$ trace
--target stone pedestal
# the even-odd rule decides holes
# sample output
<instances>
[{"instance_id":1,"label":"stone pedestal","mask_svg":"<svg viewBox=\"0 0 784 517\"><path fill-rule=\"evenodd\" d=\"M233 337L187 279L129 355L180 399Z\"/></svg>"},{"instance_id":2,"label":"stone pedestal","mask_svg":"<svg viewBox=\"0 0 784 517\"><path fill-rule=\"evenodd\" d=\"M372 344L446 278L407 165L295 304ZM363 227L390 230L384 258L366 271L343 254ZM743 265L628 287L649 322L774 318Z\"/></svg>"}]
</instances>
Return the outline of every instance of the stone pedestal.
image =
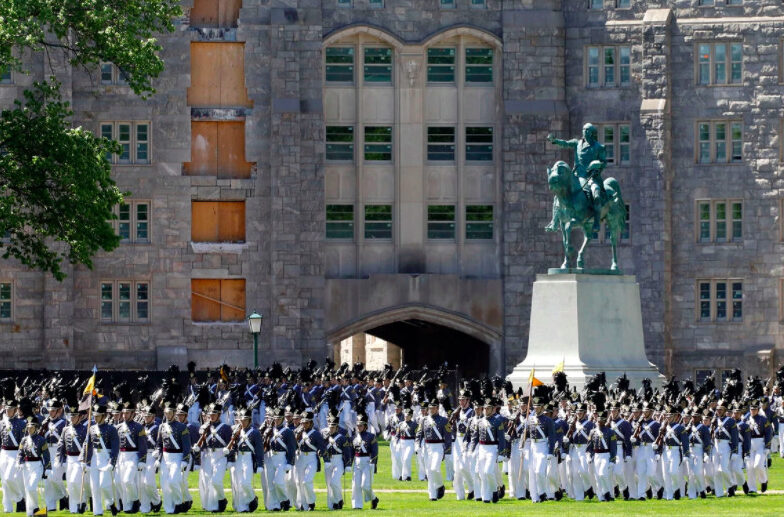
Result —
<instances>
[{"instance_id":1,"label":"stone pedestal","mask_svg":"<svg viewBox=\"0 0 784 517\"><path fill-rule=\"evenodd\" d=\"M602 371L606 372L608 385L625 372L634 387L638 387L644 377L650 378L654 387L660 385L665 379L645 355L639 286L633 276L581 274L550 274L538 275L533 287L531 318L528 349L526 359L516 366L509 378L515 387L526 387L531 369L535 368L537 378L543 382L551 382L551 372L554 366L562 361L570 386L582 388L587 378Z\"/></svg>"}]
</instances>

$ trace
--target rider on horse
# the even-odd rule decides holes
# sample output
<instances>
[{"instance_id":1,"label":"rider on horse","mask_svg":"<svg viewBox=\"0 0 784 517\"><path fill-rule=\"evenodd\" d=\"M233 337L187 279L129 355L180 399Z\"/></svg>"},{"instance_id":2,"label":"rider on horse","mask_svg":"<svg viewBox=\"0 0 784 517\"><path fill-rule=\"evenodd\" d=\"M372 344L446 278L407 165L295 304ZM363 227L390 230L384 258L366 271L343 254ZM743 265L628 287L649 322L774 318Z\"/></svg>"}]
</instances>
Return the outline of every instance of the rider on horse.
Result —
<instances>
[{"instance_id":1,"label":"rider on horse","mask_svg":"<svg viewBox=\"0 0 784 517\"><path fill-rule=\"evenodd\" d=\"M601 172L606 167L606 147L597 141L598 131L592 123L586 123L583 127L583 139L562 140L554 138L553 135L548 135L548 141L558 146L575 149L574 167L572 171L578 178L582 187L593 206L594 213L593 224L593 232L598 234L600 223L600 217L604 194L604 190ZM548 231L557 231L559 227L556 216L557 210L557 200L553 201L553 219L545 228Z\"/></svg>"}]
</instances>

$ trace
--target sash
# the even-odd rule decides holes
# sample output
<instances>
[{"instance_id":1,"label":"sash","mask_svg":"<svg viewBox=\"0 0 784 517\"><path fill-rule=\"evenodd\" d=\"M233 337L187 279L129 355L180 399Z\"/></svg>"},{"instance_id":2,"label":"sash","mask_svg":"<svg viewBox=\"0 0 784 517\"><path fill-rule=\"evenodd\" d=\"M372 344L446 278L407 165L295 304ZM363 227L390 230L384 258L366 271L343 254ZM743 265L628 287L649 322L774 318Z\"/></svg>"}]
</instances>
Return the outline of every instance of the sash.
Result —
<instances>
[{"instance_id":1,"label":"sash","mask_svg":"<svg viewBox=\"0 0 784 517\"><path fill-rule=\"evenodd\" d=\"M535 430L536 430L540 437L540 439L544 439L547 437L546 436L543 430L540 425L537 417L534 417L533 421L532 422L533 425ZM531 437L533 439L537 439L532 436Z\"/></svg>"},{"instance_id":2,"label":"sash","mask_svg":"<svg viewBox=\"0 0 784 517\"><path fill-rule=\"evenodd\" d=\"M216 439L223 447L226 447L226 441L218 434L217 434L220 429L226 424L222 423L221 423L216 427L211 428L211 437Z\"/></svg>"},{"instance_id":3,"label":"sash","mask_svg":"<svg viewBox=\"0 0 784 517\"><path fill-rule=\"evenodd\" d=\"M247 435L244 431L240 431L240 437L238 445L238 449L244 442L247 445L253 455L256 453L254 446L247 440Z\"/></svg>"},{"instance_id":4,"label":"sash","mask_svg":"<svg viewBox=\"0 0 784 517\"><path fill-rule=\"evenodd\" d=\"M489 439L488 441L495 441L494 436L492 430L492 426L488 419L486 417L484 421L485 423L485 428L487 435Z\"/></svg>"},{"instance_id":5,"label":"sash","mask_svg":"<svg viewBox=\"0 0 784 517\"><path fill-rule=\"evenodd\" d=\"M605 449L609 450L609 447L608 447L603 434L599 429L600 428L595 428L592 430L592 434L599 437L601 440L602 448Z\"/></svg>"},{"instance_id":6,"label":"sash","mask_svg":"<svg viewBox=\"0 0 784 517\"><path fill-rule=\"evenodd\" d=\"M342 453L335 440L331 435L329 438L329 447L333 449L334 453L338 454Z\"/></svg>"},{"instance_id":7,"label":"sash","mask_svg":"<svg viewBox=\"0 0 784 517\"><path fill-rule=\"evenodd\" d=\"M361 437L361 435L357 434L357 435L353 441L353 443L355 447L359 447L361 451L361 453L365 454L369 453L368 452L364 443L364 441Z\"/></svg>"},{"instance_id":8,"label":"sash","mask_svg":"<svg viewBox=\"0 0 784 517\"><path fill-rule=\"evenodd\" d=\"M172 444L174 449L181 449L180 445L175 438L170 424L167 422L165 422L160 425L162 434L163 433L164 437L168 436L168 437Z\"/></svg>"},{"instance_id":9,"label":"sash","mask_svg":"<svg viewBox=\"0 0 784 517\"><path fill-rule=\"evenodd\" d=\"M147 440L149 445L154 447L156 443L156 441L154 437L153 438L152 433L147 433L146 436Z\"/></svg>"},{"instance_id":10,"label":"sash","mask_svg":"<svg viewBox=\"0 0 784 517\"><path fill-rule=\"evenodd\" d=\"M752 418L749 418L749 424L751 429L754 434L760 434L759 427L754 417L750 417Z\"/></svg>"},{"instance_id":11,"label":"sash","mask_svg":"<svg viewBox=\"0 0 784 517\"><path fill-rule=\"evenodd\" d=\"M281 446L284 450L284 451L288 449L287 448L283 440L282 439L280 431L276 428L273 432L273 440Z\"/></svg>"},{"instance_id":12,"label":"sash","mask_svg":"<svg viewBox=\"0 0 784 517\"><path fill-rule=\"evenodd\" d=\"M126 422L123 422L118 428L118 433L120 436L125 438L132 448L137 448L136 442L132 439L131 434Z\"/></svg>"},{"instance_id":13,"label":"sash","mask_svg":"<svg viewBox=\"0 0 784 517\"><path fill-rule=\"evenodd\" d=\"M643 433L648 434L652 441L655 441L655 439L652 433L651 432L651 428L650 430L651 423L647 424L643 424Z\"/></svg>"},{"instance_id":14,"label":"sash","mask_svg":"<svg viewBox=\"0 0 784 517\"><path fill-rule=\"evenodd\" d=\"M429 420L431 430L435 433L439 440L443 440L443 436L442 435L439 431L435 422L432 417L428 417L428 422Z\"/></svg>"},{"instance_id":15,"label":"sash","mask_svg":"<svg viewBox=\"0 0 784 517\"><path fill-rule=\"evenodd\" d=\"M93 431L93 436L98 438L98 439L103 450L107 450L102 434L101 434L99 426L95 425L97 426L92 427Z\"/></svg>"},{"instance_id":16,"label":"sash","mask_svg":"<svg viewBox=\"0 0 784 517\"><path fill-rule=\"evenodd\" d=\"M727 421L730 417L725 417L723 421L717 421L717 430L716 428L717 434L720 432L724 434L727 438L727 439L731 439L731 433L727 431L725 427L724 426Z\"/></svg>"},{"instance_id":17,"label":"sash","mask_svg":"<svg viewBox=\"0 0 784 517\"><path fill-rule=\"evenodd\" d=\"M617 422L612 421L610 425L612 429L615 433L621 440L625 440L624 434L619 431Z\"/></svg>"},{"instance_id":18,"label":"sash","mask_svg":"<svg viewBox=\"0 0 784 517\"><path fill-rule=\"evenodd\" d=\"M700 445L704 445L699 432L699 428L695 427L692 432L691 435L695 443L699 443Z\"/></svg>"},{"instance_id":19,"label":"sash","mask_svg":"<svg viewBox=\"0 0 784 517\"><path fill-rule=\"evenodd\" d=\"M674 429L676 429L672 427L668 427L666 431L665 438L665 440L670 439L671 439L678 445L676 446L681 446L681 441L675 436Z\"/></svg>"},{"instance_id":20,"label":"sash","mask_svg":"<svg viewBox=\"0 0 784 517\"><path fill-rule=\"evenodd\" d=\"M47 431L46 434L47 437L52 436L54 436L58 442L61 440L61 435L57 432L56 427L56 425L52 425L52 423L50 423Z\"/></svg>"},{"instance_id":21,"label":"sash","mask_svg":"<svg viewBox=\"0 0 784 517\"><path fill-rule=\"evenodd\" d=\"M583 425L579 422L575 422L575 430L579 432L587 442L589 441L589 437L585 432Z\"/></svg>"},{"instance_id":22,"label":"sash","mask_svg":"<svg viewBox=\"0 0 784 517\"><path fill-rule=\"evenodd\" d=\"M303 441L311 450L312 451L316 451L319 449L313 445L310 439L311 433L315 432L315 429L311 429L311 431L309 432L303 433Z\"/></svg>"},{"instance_id":23,"label":"sash","mask_svg":"<svg viewBox=\"0 0 784 517\"><path fill-rule=\"evenodd\" d=\"M83 448L79 441L79 437L77 432L75 428L74 427L70 427L72 435L73 443L75 444L78 451L81 454Z\"/></svg>"},{"instance_id":24,"label":"sash","mask_svg":"<svg viewBox=\"0 0 784 517\"><path fill-rule=\"evenodd\" d=\"M7 423L8 434L15 447L17 448L19 447L19 443L16 438L14 434L14 431L13 426L9 420Z\"/></svg>"}]
</instances>

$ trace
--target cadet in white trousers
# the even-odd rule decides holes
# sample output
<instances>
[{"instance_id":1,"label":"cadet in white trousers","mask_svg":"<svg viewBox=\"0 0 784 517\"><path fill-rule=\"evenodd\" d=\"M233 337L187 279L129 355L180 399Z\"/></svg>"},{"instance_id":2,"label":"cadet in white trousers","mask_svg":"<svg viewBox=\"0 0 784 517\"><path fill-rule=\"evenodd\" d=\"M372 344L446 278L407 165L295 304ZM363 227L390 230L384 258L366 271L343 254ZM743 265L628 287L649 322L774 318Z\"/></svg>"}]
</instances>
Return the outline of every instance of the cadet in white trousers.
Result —
<instances>
[{"instance_id":1,"label":"cadet in white trousers","mask_svg":"<svg viewBox=\"0 0 784 517\"><path fill-rule=\"evenodd\" d=\"M252 424L252 410L243 408L235 413L241 427L232 452L236 455L236 459L230 468L232 487L234 495L233 502L234 510L238 512L254 512L258 507L258 498L255 494L253 486L254 473L262 475L264 466L263 445L260 433Z\"/></svg>"},{"instance_id":2,"label":"cadet in white trousers","mask_svg":"<svg viewBox=\"0 0 784 517\"><path fill-rule=\"evenodd\" d=\"M93 412L95 422L89 429L87 461L90 466L89 472L93 505L93 515L102 515L105 509L110 508L115 515L118 510L115 504L115 488L113 484L113 473L119 452L119 442L116 428L106 423L107 413L107 407L102 405L94 405Z\"/></svg>"},{"instance_id":3,"label":"cadet in white trousers","mask_svg":"<svg viewBox=\"0 0 784 517\"><path fill-rule=\"evenodd\" d=\"M47 478L52 475L48 445L45 438L38 434L39 423L34 416L29 416L27 420L26 430L27 434L21 441L17 458L17 466L21 471L23 481L26 512L28 516L32 516L38 509L38 485L42 478Z\"/></svg>"},{"instance_id":4,"label":"cadet in white trousers","mask_svg":"<svg viewBox=\"0 0 784 517\"><path fill-rule=\"evenodd\" d=\"M379 500L373 492L372 486L374 471L378 456L378 444L375 435L368 431L367 415L359 414L357 420L357 432L353 440L354 457L352 487L352 508L362 510L364 502L370 502L373 509L377 508Z\"/></svg>"}]
</instances>

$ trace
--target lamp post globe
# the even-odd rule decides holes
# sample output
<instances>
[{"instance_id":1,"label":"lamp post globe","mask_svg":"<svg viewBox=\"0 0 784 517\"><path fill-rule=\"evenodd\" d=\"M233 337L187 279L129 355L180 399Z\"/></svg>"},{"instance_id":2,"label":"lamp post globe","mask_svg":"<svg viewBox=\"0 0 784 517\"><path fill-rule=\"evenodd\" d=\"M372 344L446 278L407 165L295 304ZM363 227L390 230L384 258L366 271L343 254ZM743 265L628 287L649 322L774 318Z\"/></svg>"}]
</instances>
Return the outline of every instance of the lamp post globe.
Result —
<instances>
[{"instance_id":1,"label":"lamp post globe","mask_svg":"<svg viewBox=\"0 0 784 517\"><path fill-rule=\"evenodd\" d=\"M254 342L254 368L258 368L258 336L260 332L263 316L255 311L249 315L247 319L250 332L253 334Z\"/></svg>"}]
</instances>

